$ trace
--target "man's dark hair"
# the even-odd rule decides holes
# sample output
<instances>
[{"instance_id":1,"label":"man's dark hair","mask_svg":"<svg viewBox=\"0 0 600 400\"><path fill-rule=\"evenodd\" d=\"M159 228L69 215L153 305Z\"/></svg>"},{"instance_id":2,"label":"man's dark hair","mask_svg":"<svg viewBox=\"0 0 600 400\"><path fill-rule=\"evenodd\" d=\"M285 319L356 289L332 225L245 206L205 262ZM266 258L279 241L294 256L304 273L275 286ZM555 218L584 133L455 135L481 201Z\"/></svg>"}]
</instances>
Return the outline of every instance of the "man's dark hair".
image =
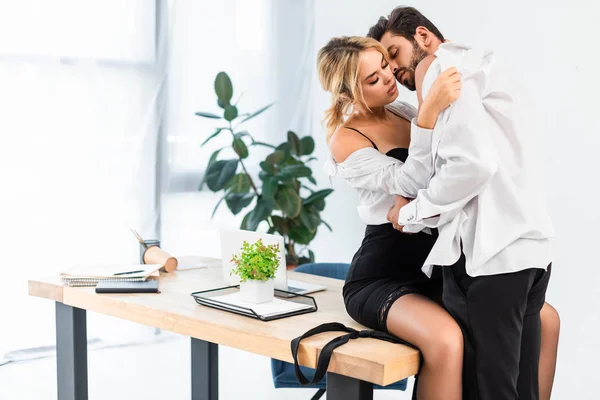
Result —
<instances>
[{"instance_id":1,"label":"man's dark hair","mask_svg":"<svg viewBox=\"0 0 600 400\"><path fill-rule=\"evenodd\" d=\"M417 27L422 26L426 28L431 32L439 39L443 42L444 37L435 25L416 9L412 7L396 7L387 18L381 17L375 26L370 28L367 36L379 41L387 31L395 35L401 36L414 43L414 37Z\"/></svg>"}]
</instances>

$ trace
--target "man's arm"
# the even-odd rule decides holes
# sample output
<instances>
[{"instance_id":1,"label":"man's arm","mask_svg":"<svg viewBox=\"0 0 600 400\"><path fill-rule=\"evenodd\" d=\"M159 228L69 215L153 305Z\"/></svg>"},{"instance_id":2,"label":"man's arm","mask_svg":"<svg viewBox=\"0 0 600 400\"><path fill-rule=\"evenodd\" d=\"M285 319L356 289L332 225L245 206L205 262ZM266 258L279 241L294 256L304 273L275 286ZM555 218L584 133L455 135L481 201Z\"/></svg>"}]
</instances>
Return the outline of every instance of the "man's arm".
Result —
<instances>
[{"instance_id":1,"label":"man's arm","mask_svg":"<svg viewBox=\"0 0 600 400\"><path fill-rule=\"evenodd\" d=\"M446 112L450 113L447 122L442 129L436 157L441 159L442 165L432 178L426 189L420 190L415 200L402 207L399 214L398 223L408 232L417 232L426 227L437 227L453 219L466 204L483 190L496 173L498 164L492 138L485 130L486 114L477 86L477 81L472 77L464 82L460 97Z\"/></svg>"},{"instance_id":2,"label":"man's arm","mask_svg":"<svg viewBox=\"0 0 600 400\"><path fill-rule=\"evenodd\" d=\"M330 148L333 158L338 162L337 169L337 175L345 179L351 187L375 191L381 191L391 195L397 195L415 198L419 190L425 188L432 171L431 138L431 131L417 127L414 120L411 127L411 141L409 149L409 156L404 163L380 153L371 146L367 139L353 131L343 128L333 135L330 142Z\"/></svg>"},{"instance_id":3,"label":"man's arm","mask_svg":"<svg viewBox=\"0 0 600 400\"><path fill-rule=\"evenodd\" d=\"M383 154L371 147L356 150L341 162L336 164L335 172L331 174L346 180L350 187L412 198L416 197L418 190L425 188L432 172L431 141L431 136L429 132L416 139L417 134L411 143L410 154L405 163ZM334 152L333 156L336 161L339 157ZM418 146L417 142L424 142Z\"/></svg>"}]
</instances>

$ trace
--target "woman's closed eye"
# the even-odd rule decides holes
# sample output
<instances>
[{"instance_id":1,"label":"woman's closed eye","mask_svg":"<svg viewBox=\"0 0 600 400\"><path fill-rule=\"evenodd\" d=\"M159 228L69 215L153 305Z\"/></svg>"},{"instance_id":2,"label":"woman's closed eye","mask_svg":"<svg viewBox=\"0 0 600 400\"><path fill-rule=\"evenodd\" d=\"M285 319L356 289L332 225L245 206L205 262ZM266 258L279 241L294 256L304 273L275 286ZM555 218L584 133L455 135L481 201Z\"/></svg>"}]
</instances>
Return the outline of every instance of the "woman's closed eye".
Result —
<instances>
[{"instance_id":1,"label":"woman's closed eye","mask_svg":"<svg viewBox=\"0 0 600 400\"><path fill-rule=\"evenodd\" d=\"M379 78L378 78L373 81L368 83L371 85L374 85L379 82ZM382 65L382 69L384 70L388 68L389 67L389 63L384 63L386 64Z\"/></svg>"}]
</instances>

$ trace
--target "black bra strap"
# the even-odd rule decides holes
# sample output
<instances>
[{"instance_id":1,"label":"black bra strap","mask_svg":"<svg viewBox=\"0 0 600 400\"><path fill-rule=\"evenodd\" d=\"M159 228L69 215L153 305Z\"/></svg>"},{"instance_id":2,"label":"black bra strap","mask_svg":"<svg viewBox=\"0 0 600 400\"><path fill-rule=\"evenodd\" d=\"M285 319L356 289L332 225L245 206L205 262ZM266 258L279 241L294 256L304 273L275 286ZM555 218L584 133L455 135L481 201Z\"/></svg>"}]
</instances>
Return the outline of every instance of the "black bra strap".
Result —
<instances>
[{"instance_id":1,"label":"black bra strap","mask_svg":"<svg viewBox=\"0 0 600 400\"><path fill-rule=\"evenodd\" d=\"M371 330L363 330L359 331L339 323L325 323L310 330L301 336L292 340L291 345L291 350L294 361L295 374L298 381L303 385L308 385L320 382L326 374L333 351L338 347L353 339L370 337L394 343L406 345L416 349L416 347L405 341L387 333ZM336 331L347 332L345 334L333 339L324 346L319 355L316 371L311 381L303 374L298 363L298 351L301 340L322 333Z\"/></svg>"},{"instance_id":2,"label":"black bra strap","mask_svg":"<svg viewBox=\"0 0 600 400\"><path fill-rule=\"evenodd\" d=\"M374 142L367 136L358 130L354 128L348 127L345 128L350 129L354 131L355 131L364 137L371 142L371 143L376 150L378 150L378 149Z\"/></svg>"}]
</instances>

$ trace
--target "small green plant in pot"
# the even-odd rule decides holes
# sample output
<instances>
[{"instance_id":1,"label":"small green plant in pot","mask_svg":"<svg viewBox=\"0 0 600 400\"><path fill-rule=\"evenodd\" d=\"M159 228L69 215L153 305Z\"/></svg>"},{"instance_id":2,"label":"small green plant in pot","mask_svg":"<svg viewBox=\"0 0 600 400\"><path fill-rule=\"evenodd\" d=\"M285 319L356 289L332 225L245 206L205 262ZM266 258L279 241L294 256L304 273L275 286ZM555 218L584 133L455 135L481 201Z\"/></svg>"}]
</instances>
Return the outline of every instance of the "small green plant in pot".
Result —
<instances>
[{"instance_id":1,"label":"small green plant in pot","mask_svg":"<svg viewBox=\"0 0 600 400\"><path fill-rule=\"evenodd\" d=\"M261 238L252 244L244 241L240 254L234 255L231 261L235 266L231 273L239 276L240 280L240 292L242 300L251 303L258 304L271 301L274 295L274 280L275 274L280 265L281 261L279 254L280 249L278 244L270 245L265 245Z\"/></svg>"}]
</instances>

